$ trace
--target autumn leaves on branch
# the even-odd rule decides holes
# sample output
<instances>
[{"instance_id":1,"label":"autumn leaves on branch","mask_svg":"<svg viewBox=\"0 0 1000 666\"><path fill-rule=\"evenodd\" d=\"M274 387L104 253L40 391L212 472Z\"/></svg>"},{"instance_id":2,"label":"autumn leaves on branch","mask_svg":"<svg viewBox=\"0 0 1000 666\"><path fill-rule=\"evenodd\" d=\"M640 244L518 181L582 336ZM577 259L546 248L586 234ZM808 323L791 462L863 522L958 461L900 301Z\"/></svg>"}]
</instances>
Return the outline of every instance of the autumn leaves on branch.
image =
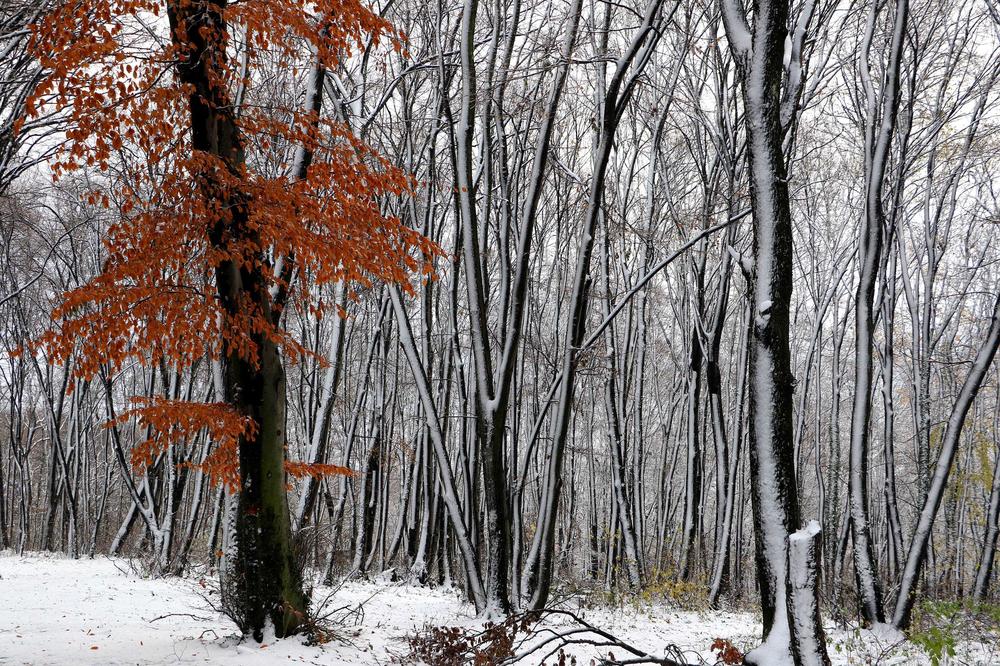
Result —
<instances>
[{"instance_id":1,"label":"autumn leaves on branch","mask_svg":"<svg viewBox=\"0 0 1000 666\"><path fill-rule=\"evenodd\" d=\"M408 286L413 272L429 273L438 248L396 218L382 213L382 202L411 192L411 179L354 136L346 127L303 106L286 109L253 88L273 68L307 73L310 66L333 67L354 49L386 39L399 51L404 37L358 0L282 1L251 0L230 5L182 0L101 0L63 3L33 28L32 47L48 73L28 102L29 116L57 110L66 129L51 171L55 180L83 168L99 168L105 178L90 185L87 202L116 211L105 241L107 258L99 275L63 295L40 346L57 362L73 359L74 380L87 380L104 368L113 371L131 363L180 369L231 354L258 363L255 335L274 342L292 362L309 353L281 325L281 313L288 305L320 313L331 307L315 295L319 286L339 281L363 288L378 280ZM140 397L118 419L136 418L153 433L133 454L133 464L144 465L173 441L206 430L217 446L204 465L214 479L236 489L236 440L256 426L224 402L203 403ZM213 287L215 269L231 261L245 273L265 276L272 311L266 312L249 297L235 309L222 307ZM232 119L239 130L227 155L193 149L189 105L196 102ZM286 470L296 476L346 473L342 467L288 462ZM203 92L184 82L183 67L197 67L210 88ZM234 209L243 208L246 222L234 230ZM305 154L308 167L296 171Z\"/></svg>"}]
</instances>

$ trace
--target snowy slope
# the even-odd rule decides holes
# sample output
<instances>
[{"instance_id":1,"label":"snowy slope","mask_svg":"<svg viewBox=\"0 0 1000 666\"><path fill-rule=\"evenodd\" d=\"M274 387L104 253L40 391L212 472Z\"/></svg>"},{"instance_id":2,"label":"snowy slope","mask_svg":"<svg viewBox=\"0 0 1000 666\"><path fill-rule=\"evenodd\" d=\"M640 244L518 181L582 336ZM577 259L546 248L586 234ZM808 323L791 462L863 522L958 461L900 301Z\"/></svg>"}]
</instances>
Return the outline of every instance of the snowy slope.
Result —
<instances>
[{"instance_id":1,"label":"snowy slope","mask_svg":"<svg viewBox=\"0 0 1000 666\"><path fill-rule=\"evenodd\" d=\"M236 641L232 624L215 612L206 599L212 587L195 579L146 579L132 572L126 560L76 560L40 555L20 557L5 552L0 559L0 664L217 664L225 666L268 664L385 664L407 652L404 635L427 624L475 626L472 609L451 592L386 583L348 583L327 604L326 609L354 608L363 603L363 613L351 614L345 630L349 644L306 645L300 640L284 640L261 646ZM752 645L760 627L750 614L683 612L656 606L642 610L586 610L587 621L651 652L660 654L666 644L675 644L689 651L691 661L697 652L708 659L713 638L723 636L742 648ZM836 664L865 663L866 651L886 664L928 663L914 646L906 645L887 653L892 639L831 630L831 654ZM981 646L976 658L958 663L1000 663L1000 647L992 656ZM581 657L592 657L594 648L580 646L571 651ZM319 590L317 599L328 595L330 590Z\"/></svg>"}]
</instances>

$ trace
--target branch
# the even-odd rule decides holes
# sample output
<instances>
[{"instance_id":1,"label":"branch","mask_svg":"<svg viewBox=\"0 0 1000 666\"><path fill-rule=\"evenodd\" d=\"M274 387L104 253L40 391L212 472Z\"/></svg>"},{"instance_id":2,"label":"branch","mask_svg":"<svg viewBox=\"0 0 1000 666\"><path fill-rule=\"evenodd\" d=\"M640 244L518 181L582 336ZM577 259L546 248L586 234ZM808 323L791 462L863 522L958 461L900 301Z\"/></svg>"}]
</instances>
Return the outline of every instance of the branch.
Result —
<instances>
[{"instance_id":1,"label":"branch","mask_svg":"<svg viewBox=\"0 0 1000 666\"><path fill-rule=\"evenodd\" d=\"M576 349L576 353L586 350L596 342L633 297L656 275L702 239L728 227L752 213L749 208L734 215L725 222L705 229L691 238L683 245L648 271L621 299L591 335ZM533 425L525 454L525 461L530 459L537 441L549 407L552 403L557 390L563 379L563 375L561 371L553 381ZM523 465L515 489L516 493L522 493L527 477L527 465Z\"/></svg>"},{"instance_id":2,"label":"branch","mask_svg":"<svg viewBox=\"0 0 1000 666\"><path fill-rule=\"evenodd\" d=\"M561 616L569 619L578 626L562 631L552 629L542 629L552 635L538 643L500 662L500 666L513 665L556 643L546 654L545 659L568 645L589 645L599 647L615 647L630 653L634 657L622 661L612 658L598 657L600 664L609 665L616 664L655 664L661 666L695 666L684 661L683 651L675 645L668 645L665 650L674 656L656 657L591 624L572 612L558 609L544 609L537 611L529 611L525 616L535 616L539 620L554 616ZM590 633L598 639L569 638Z\"/></svg>"},{"instance_id":3,"label":"branch","mask_svg":"<svg viewBox=\"0 0 1000 666\"><path fill-rule=\"evenodd\" d=\"M576 351L580 352L586 350L596 342L625 306L652 278L694 245L708 236L728 227L751 213L750 209L746 209L720 224L706 229L692 237L672 254L657 264L639 280L633 288L624 296L590 336L589 335Z\"/></svg>"},{"instance_id":4,"label":"branch","mask_svg":"<svg viewBox=\"0 0 1000 666\"><path fill-rule=\"evenodd\" d=\"M741 56L747 56L751 49L752 39L745 13L738 0L720 0L723 20L728 40L732 48Z\"/></svg>"}]
</instances>

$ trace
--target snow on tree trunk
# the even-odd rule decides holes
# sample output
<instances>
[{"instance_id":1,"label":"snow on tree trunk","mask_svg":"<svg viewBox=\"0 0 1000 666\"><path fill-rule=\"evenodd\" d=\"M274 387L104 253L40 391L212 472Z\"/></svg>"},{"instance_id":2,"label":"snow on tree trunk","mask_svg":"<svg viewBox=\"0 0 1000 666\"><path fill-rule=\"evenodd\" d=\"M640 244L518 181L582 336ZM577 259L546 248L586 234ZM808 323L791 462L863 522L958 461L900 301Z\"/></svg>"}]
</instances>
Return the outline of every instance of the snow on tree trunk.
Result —
<instances>
[{"instance_id":1,"label":"snow on tree trunk","mask_svg":"<svg viewBox=\"0 0 1000 666\"><path fill-rule=\"evenodd\" d=\"M697 331L699 323L690 327L687 378L687 419L685 480L680 573L682 579L689 580L694 572L694 561L700 548L702 517L702 454L699 436L702 425L699 407L701 403L702 344ZM702 316L703 267L692 278L698 292L693 300L691 317L697 322Z\"/></svg>"},{"instance_id":2,"label":"snow on tree trunk","mask_svg":"<svg viewBox=\"0 0 1000 666\"><path fill-rule=\"evenodd\" d=\"M750 267L752 322L750 345L750 469L758 580L763 618L763 644L746 655L746 664L771 664L792 663L791 639L787 608L787 537L800 521L794 462L793 421L793 383L789 344L789 314L792 292L792 224L783 140L782 99L783 62L789 12L787 0L766 0L756 3L752 31L740 3L723 0L722 12L728 39L737 59L742 87L747 136L753 230L754 265Z\"/></svg>"},{"instance_id":3,"label":"snow on tree trunk","mask_svg":"<svg viewBox=\"0 0 1000 666\"><path fill-rule=\"evenodd\" d=\"M973 599L976 604L982 602L986 595L989 587L993 568L998 537L1000 533L1000 456L994 464L993 480L987 516L987 527L982 552L978 566L973 591Z\"/></svg>"},{"instance_id":4,"label":"snow on tree trunk","mask_svg":"<svg viewBox=\"0 0 1000 666\"><path fill-rule=\"evenodd\" d=\"M589 274L598 222L604 197L604 185L622 109L627 105L661 35L659 27L672 16L678 5L665 15L662 10L663 0L651 0L647 3L643 19L622 56L617 60L615 72L604 91L593 161L593 172L585 218L574 270L569 310L570 320L564 330L564 348L562 354L558 406L553 419L551 447L543 474L545 478L537 528L530 550L523 577L522 587L526 592L530 588L530 608L539 609L546 605L555 565L555 538L559 501L562 485L562 468L565 450L569 436L575 393L575 385L578 361L577 352L583 345L592 280Z\"/></svg>"},{"instance_id":5,"label":"snow on tree trunk","mask_svg":"<svg viewBox=\"0 0 1000 666\"><path fill-rule=\"evenodd\" d=\"M788 537L788 617L791 633L792 654L796 664L807 666L831 664L826 648L820 613L818 587L820 578L821 528L819 523L813 519L803 528Z\"/></svg>"},{"instance_id":6,"label":"snow on tree trunk","mask_svg":"<svg viewBox=\"0 0 1000 666\"><path fill-rule=\"evenodd\" d=\"M437 410L426 374L417 352L409 319L405 311L400 292L397 287L390 287L389 291L394 314L399 328L400 342L414 377L418 394L427 419L428 431L437 461L444 500L468 579L471 596L478 611L484 611L487 607L487 598L479 571L475 545L473 544L461 506Z\"/></svg>"},{"instance_id":7,"label":"snow on tree trunk","mask_svg":"<svg viewBox=\"0 0 1000 666\"><path fill-rule=\"evenodd\" d=\"M853 543L855 571L862 616L868 624L883 622L882 596L877 574L868 508L869 446L872 399L871 390L873 373L874 296L882 254L885 219L882 203L883 186L896 119L899 97L900 64L908 9L908 0L898 0L893 27L892 49L881 94L882 108L878 108L878 97L869 76L868 58L873 32L868 29L862 51L861 77L866 96L865 144L866 201L865 218L860 240L860 273L856 296L856 317L855 394L852 414L849 481L850 499L850 526ZM875 23L879 5L873 5L869 17L870 25Z\"/></svg>"},{"instance_id":8,"label":"snow on tree trunk","mask_svg":"<svg viewBox=\"0 0 1000 666\"><path fill-rule=\"evenodd\" d=\"M313 464L324 462L331 428L333 411L337 389L341 376L345 337L345 321L337 315L333 322L332 340L327 355L330 365L324 372L321 387L320 402L312 434L305 458L306 462ZM308 475L302 481L299 501L294 516L294 524L297 530L307 526L317 498L320 481ZM336 305L342 308L345 304L345 290L342 283L337 284L334 299Z\"/></svg>"}]
</instances>

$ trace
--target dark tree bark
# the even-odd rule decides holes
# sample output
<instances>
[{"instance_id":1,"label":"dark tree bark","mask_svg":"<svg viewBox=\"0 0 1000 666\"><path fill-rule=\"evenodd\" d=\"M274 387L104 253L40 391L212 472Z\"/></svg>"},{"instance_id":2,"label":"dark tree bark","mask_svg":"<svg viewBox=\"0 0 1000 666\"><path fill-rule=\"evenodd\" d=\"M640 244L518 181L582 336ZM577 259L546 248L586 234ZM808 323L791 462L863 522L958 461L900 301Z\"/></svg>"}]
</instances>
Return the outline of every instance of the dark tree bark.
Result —
<instances>
[{"instance_id":1,"label":"dark tree bark","mask_svg":"<svg viewBox=\"0 0 1000 666\"><path fill-rule=\"evenodd\" d=\"M792 648L788 619L790 597L787 583L789 535L799 527L800 515L794 464L793 407L794 380L789 350L790 308L793 284L793 240L787 171L783 144L784 131L794 114L783 124L783 59L789 16L788 0L773 0L755 3L752 29L739 3L722 0L722 9L727 35L736 56L743 91L753 227L753 264L750 277L752 317L749 356L750 436L750 475L755 534L757 572L763 619L764 644L746 655L747 664L772 664L798 660ZM796 31L803 34L810 15L803 13ZM825 650L820 627L812 626L823 654ZM799 91L785 88L785 98L796 99Z\"/></svg>"},{"instance_id":2,"label":"dark tree bark","mask_svg":"<svg viewBox=\"0 0 1000 666\"><path fill-rule=\"evenodd\" d=\"M236 519L236 557L223 572L225 601L242 631L261 641L266 624L271 623L278 638L295 633L305 619L308 603L293 552L284 467L286 436L286 379L278 347L265 335L256 332L250 335L259 357L256 364L233 352L224 357L224 400L256 425L254 434L241 436L238 442L240 485ZM172 0L167 6L173 37L184 55L177 67L180 79L191 88L189 99L193 149L218 158L228 170L227 179L239 181L246 160L232 105L218 79L226 51L225 0L191 4ZM217 295L228 316L236 316L249 304L276 325L281 311L272 301L262 269L263 257L248 267L225 259L214 268ZM234 241L250 238L253 233L248 223L250 201L210 173L199 174L199 187L203 196L214 198L229 213L216 220L210 232L211 240L219 249Z\"/></svg>"}]
</instances>

